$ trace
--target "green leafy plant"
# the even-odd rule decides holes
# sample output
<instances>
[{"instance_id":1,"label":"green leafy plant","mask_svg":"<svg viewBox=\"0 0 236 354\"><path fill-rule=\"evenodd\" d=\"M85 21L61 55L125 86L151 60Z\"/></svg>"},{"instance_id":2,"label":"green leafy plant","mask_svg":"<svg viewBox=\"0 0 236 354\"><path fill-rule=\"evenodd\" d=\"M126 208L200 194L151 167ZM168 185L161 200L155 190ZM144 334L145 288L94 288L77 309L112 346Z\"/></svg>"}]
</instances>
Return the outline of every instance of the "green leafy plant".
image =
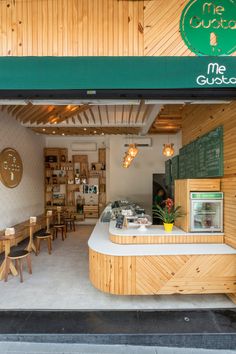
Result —
<instances>
[{"instance_id":1,"label":"green leafy plant","mask_svg":"<svg viewBox=\"0 0 236 354\"><path fill-rule=\"evenodd\" d=\"M162 208L161 206L157 204L153 206L153 215L163 221L163 223L174 223L175 220L183 215L180 210L181 208L181 206L179 206L175 207L172 199L169 198L164 201L164 205Z\"/></svg>"}]
</instances>

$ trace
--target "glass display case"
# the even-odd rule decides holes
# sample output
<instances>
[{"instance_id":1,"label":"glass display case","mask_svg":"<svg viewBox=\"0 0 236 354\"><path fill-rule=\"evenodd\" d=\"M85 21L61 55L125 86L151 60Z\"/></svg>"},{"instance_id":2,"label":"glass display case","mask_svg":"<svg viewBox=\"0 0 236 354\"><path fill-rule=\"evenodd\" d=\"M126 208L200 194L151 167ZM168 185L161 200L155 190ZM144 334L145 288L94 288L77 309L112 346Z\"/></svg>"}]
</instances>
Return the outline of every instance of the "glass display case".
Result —
<instances>
[{"instance_id":1,"label":"glass display case","mask_svg":"<svg viewBox=\"0 0 236 354\"><path fill-rule=\"evenodd\" d=\"M190 218L191 232L223 232L223 192L191 192L190 195Z\"/></svg>"}]
</instances>

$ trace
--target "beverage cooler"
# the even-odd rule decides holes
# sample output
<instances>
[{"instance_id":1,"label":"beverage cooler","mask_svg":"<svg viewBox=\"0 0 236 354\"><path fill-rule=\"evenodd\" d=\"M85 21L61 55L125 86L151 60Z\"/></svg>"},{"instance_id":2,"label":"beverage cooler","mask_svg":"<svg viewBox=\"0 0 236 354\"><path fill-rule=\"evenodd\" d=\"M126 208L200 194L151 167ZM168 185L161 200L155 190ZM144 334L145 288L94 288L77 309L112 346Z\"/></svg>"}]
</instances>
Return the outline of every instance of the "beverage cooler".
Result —
<instances>
[{"instance_id":1,"label":"beverage cooler","mask_svg":"<svg viewBox=\"0 0 236 354\"><path fill-rule=\"evenodd\" d=\"M223 192L190 192L190 226L191 232L223 232Z\"/></svg>"}]
</instances>

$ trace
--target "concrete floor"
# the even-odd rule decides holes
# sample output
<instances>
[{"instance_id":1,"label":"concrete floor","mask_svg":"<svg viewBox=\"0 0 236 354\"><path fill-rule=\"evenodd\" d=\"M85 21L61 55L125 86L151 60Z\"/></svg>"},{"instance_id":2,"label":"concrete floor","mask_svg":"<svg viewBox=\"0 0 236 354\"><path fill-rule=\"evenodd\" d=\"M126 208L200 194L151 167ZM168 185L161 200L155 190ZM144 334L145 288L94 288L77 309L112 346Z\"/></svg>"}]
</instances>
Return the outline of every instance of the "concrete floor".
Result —
<instances>
[{"instance_id":1,"label":"concrete floor","mask_svg":"<svg viewBox=\"0 0 236 354\"><path fill-rule=\"evenodd\" d=\"M30 275L24 270L24 283L19 283L19 277L9 276L8 282L0 282L0 309L84 309L88 310L109 309L147 309L182 309L205 308L223 308L236 307L225 295L179 295L157 296L118 296L105 294L95 289L90 282L88 276L88 250L87 241L93 229L93 225L78 225L76 232L69 233L69 237L64 242L59 238L53 242L53 252L51 256L47 254L46 243L42 244L41 251L38 257L32 254L33 275Z\"/></svg>"}]
</instances>

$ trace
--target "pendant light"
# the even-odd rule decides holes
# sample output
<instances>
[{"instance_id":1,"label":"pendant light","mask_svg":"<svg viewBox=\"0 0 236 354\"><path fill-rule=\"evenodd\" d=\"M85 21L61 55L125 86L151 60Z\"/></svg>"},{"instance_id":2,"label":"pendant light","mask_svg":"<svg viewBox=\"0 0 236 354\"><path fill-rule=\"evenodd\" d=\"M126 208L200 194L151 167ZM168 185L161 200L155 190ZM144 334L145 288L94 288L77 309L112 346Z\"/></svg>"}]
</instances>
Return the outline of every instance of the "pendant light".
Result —
<instances>
[{"instance_id":1,"label":"pendant light","mask_svg":"<svg viewBox=\"0 0 236 354\"><path fill-rule=\"evenodd\" d=\"M172 143L168 144L163 144L163 148L162 152L164 156L169 157L173 156L174 152L174 147L173 149L174 144Z\"/></svg>"},{"instance_id":2,"label":"pendant light","mask_svg":"<svg viewBox=\"0 0 236 354\"><path fill-rule=\"evenodd\" d=\"M128 154L132 157L134 158L134 156L135 158L138 152L138 147L137 149L136 144L129 144Z\"/></svg>"}]
</instances>

